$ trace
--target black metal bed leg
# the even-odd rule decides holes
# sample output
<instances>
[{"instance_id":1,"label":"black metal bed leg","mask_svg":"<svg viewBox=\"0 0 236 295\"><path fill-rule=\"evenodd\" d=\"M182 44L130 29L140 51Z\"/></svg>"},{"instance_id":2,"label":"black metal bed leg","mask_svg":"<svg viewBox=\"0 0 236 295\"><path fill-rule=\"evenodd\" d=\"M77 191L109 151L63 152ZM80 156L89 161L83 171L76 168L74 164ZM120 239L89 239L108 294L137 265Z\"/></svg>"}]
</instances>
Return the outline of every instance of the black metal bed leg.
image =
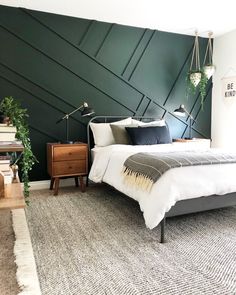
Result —
<instances>
[{"instance_id":1,"label":"black metal bed leg","mask_svg":"<svg viewBox=\"0 0 236 295\"><path fill-rule=\"evenodd\" d=\"M166 217L164 217L161 222L161 238L160 243L164 243L165 241L165 229Z\"/></svg>"}]
</instances>

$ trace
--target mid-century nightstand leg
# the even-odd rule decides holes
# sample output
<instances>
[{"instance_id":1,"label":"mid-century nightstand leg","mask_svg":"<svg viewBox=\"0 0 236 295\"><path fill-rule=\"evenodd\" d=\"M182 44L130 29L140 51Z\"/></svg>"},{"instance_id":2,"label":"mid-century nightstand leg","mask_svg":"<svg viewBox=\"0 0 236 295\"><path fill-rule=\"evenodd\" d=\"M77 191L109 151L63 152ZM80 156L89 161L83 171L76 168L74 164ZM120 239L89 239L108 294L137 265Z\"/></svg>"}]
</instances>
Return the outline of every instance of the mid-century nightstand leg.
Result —
<instances>
[{"instance_id":1,"label":"mid-century nightstand leg","mask_svg":"<svg viewBox=\"0 0 236 295\"><path fill-rule=\"evenodd\" d=\"M58 195L58 191L60 178L56 177L58 178L55 178L55 187L54 194L55 196Z\"/></svg>"},{"instance_id":2,"label":"mid-century nightstand leg","mask_svg":"<svg viewBox=\"0 0 236 295\"><path fill-rule=\"evenodd\" d=\"M77 188L79 185L78 180L78 176L74 178L75 180L75 184Z\"/></svg>"},{"instance_id":3,"label":"mid-century nightstand leg","mask_svg":"<svg viewBox=\"0 0 236 295\"><path fill-rule=\"evenodd\" d=\"M50 185L50 190L52 190L54 185L55 178L51 178Z\"/></svg>"},{"instance_id":4,"label":"mid-century nightstand leg","mask_svg":"<svg viewBox=\"0 0 236 295\"><path fill-rule=\"evenodd\" d=\"M85 192L85 186L83 178L83 176L79 176L80 183L81 191L84 192Z\"/></svg>"}]
</instances>

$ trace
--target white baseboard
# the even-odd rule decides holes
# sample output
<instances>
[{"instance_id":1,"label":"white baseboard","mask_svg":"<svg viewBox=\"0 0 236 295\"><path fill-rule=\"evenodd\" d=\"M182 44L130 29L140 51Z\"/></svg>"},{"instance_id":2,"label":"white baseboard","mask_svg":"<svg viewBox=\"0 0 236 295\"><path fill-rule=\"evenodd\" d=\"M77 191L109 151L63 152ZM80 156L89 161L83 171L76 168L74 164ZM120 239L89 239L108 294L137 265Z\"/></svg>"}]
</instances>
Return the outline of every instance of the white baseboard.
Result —
<instances>
[{"instance_id":1,"label":"white baseboard","mask_svg":"<svg viewBox=\"0 0 236 295\"><path fill-rule=\"evenodd\" d=\"M44 180L40 181L33 181L29 183L30 187L30 190L36 190L45 189L49 189L50 185L50 180ZM69 178L65 179L61 179L60 182L59 186L61 187L74 186L75 184L74 178Z\"/></svg>"}]
</instances>

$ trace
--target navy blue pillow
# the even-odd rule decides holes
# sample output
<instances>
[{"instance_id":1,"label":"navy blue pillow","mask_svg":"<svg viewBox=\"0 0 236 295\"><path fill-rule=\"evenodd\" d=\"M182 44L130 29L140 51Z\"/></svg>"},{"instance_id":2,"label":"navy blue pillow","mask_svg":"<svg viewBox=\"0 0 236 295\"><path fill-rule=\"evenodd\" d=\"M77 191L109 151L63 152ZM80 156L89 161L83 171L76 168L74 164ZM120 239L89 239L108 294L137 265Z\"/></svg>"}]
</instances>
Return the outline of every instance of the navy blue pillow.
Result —
<instances>
[{"instance_id":1,"label":"navy blue pillow","mask_svg":"<svg viewBox=\"0 0 236 295\"><path fill-rule=\"evenodd\" d=\"M147 145L160 144L164 144L171 143L171 140L168 127L166 126L152 126L148 127L144 127L146 128L138 127L126 127L126 129L129 135L132 144L135 145Z\"/></svg>"}]
</instances>

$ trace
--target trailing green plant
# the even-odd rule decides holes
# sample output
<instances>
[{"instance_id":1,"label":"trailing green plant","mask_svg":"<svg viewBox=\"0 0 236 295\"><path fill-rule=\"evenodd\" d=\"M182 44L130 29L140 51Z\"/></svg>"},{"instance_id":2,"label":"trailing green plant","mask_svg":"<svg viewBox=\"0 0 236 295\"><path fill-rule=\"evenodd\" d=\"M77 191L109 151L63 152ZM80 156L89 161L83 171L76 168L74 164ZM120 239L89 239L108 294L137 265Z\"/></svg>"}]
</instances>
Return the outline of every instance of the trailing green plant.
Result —
<instances>
[{"instance_id":1,"label":"trailing green plant","mask_svg":"<svg viewBox=\"0 0 236 295\"><path fill-rule=\"evenodd\" d=\"M187 97L189 93L194 94L196 93L196 88L197 88L192 82L190 78L191 74L198 72L195 70L190 70L187 74L186 78L187 88Z\"/></svg>"},{"instance_id":2,"label":"trailing green plant","mask_svg":"<svg viewBox=\"0 0 236 295\"><path fill-rule=\"evenodd\" d=\"M206 95L206 89L209 77L207 77L206 72L210 75L210 70L213 74L214 67L213 69L208 69L207 70L206 65L202 67L200 65L200 57L199 48L198 33L199 32L195 31L195 37L192 54L190 69L187 74L186 80L187 82L186 94L187 98L190 94L195 94L197 89L199 89L200 96L201 100L201 106L203 110L203 107L204 99ZM209 40L203 64L205 64L207 53L209 48L210 51L209 56L209 62L212 63L212 52L211 41L209 38Z\"/></svg>"},{"instance_id":3,"label":"trailing green plant","mask_svg":"<svg viewBox=\"0 0 236 295\"><path fill-rule=\"evenodd\" d=\"M27 121L28 116L27 109L22 108L20 103L12 97L6 97L1 101L0 106L0 111L6 116L10 118L10 122L15 126L17 131L15 136L17 140L21 141L23 146L24 146L24 150L20 157L15 160L14 165L17 161L21 167L20 169L22 173L22 181L24 184L24 195L27 203L28 203L29 191L29 172L32 168L35 163L38 162L32 151L30 138L29 137L29 129Z\"/></svg>"},{"instance_id":4,"label":"trailing green plant","mask_svg":"<svg viewBox=\"0 0 236 295\"><path fill-rule=\"evenodd\" d=\"M189 71L187 74L186 80L187 84L187 92L186 96L188 97L191 94L195 95L198 88L201 100L201 106L203 110L204 97L205 99L206 93L206 89L208 81L208 79L204 71L205 70L199 69L201 70L197 70ZM197 86L194 85L191 80L190 77L192 73L201 73L201 77L200 81Z\"/></svg>"},{"instance_id":5,"label":"trailing green plant","mask_svg":"<svg viewBox=\"0 0 236 295\"><path fill-rule=\"evenodd\" d=\"M201 79L199 83L199 90L201 101L201 105L203 109L203 107L204 99L206 95L206 89L208 81L208 79L204 71L202 70L201 72L202 76L201 74Z\"/></svg>"}]
</instances>

